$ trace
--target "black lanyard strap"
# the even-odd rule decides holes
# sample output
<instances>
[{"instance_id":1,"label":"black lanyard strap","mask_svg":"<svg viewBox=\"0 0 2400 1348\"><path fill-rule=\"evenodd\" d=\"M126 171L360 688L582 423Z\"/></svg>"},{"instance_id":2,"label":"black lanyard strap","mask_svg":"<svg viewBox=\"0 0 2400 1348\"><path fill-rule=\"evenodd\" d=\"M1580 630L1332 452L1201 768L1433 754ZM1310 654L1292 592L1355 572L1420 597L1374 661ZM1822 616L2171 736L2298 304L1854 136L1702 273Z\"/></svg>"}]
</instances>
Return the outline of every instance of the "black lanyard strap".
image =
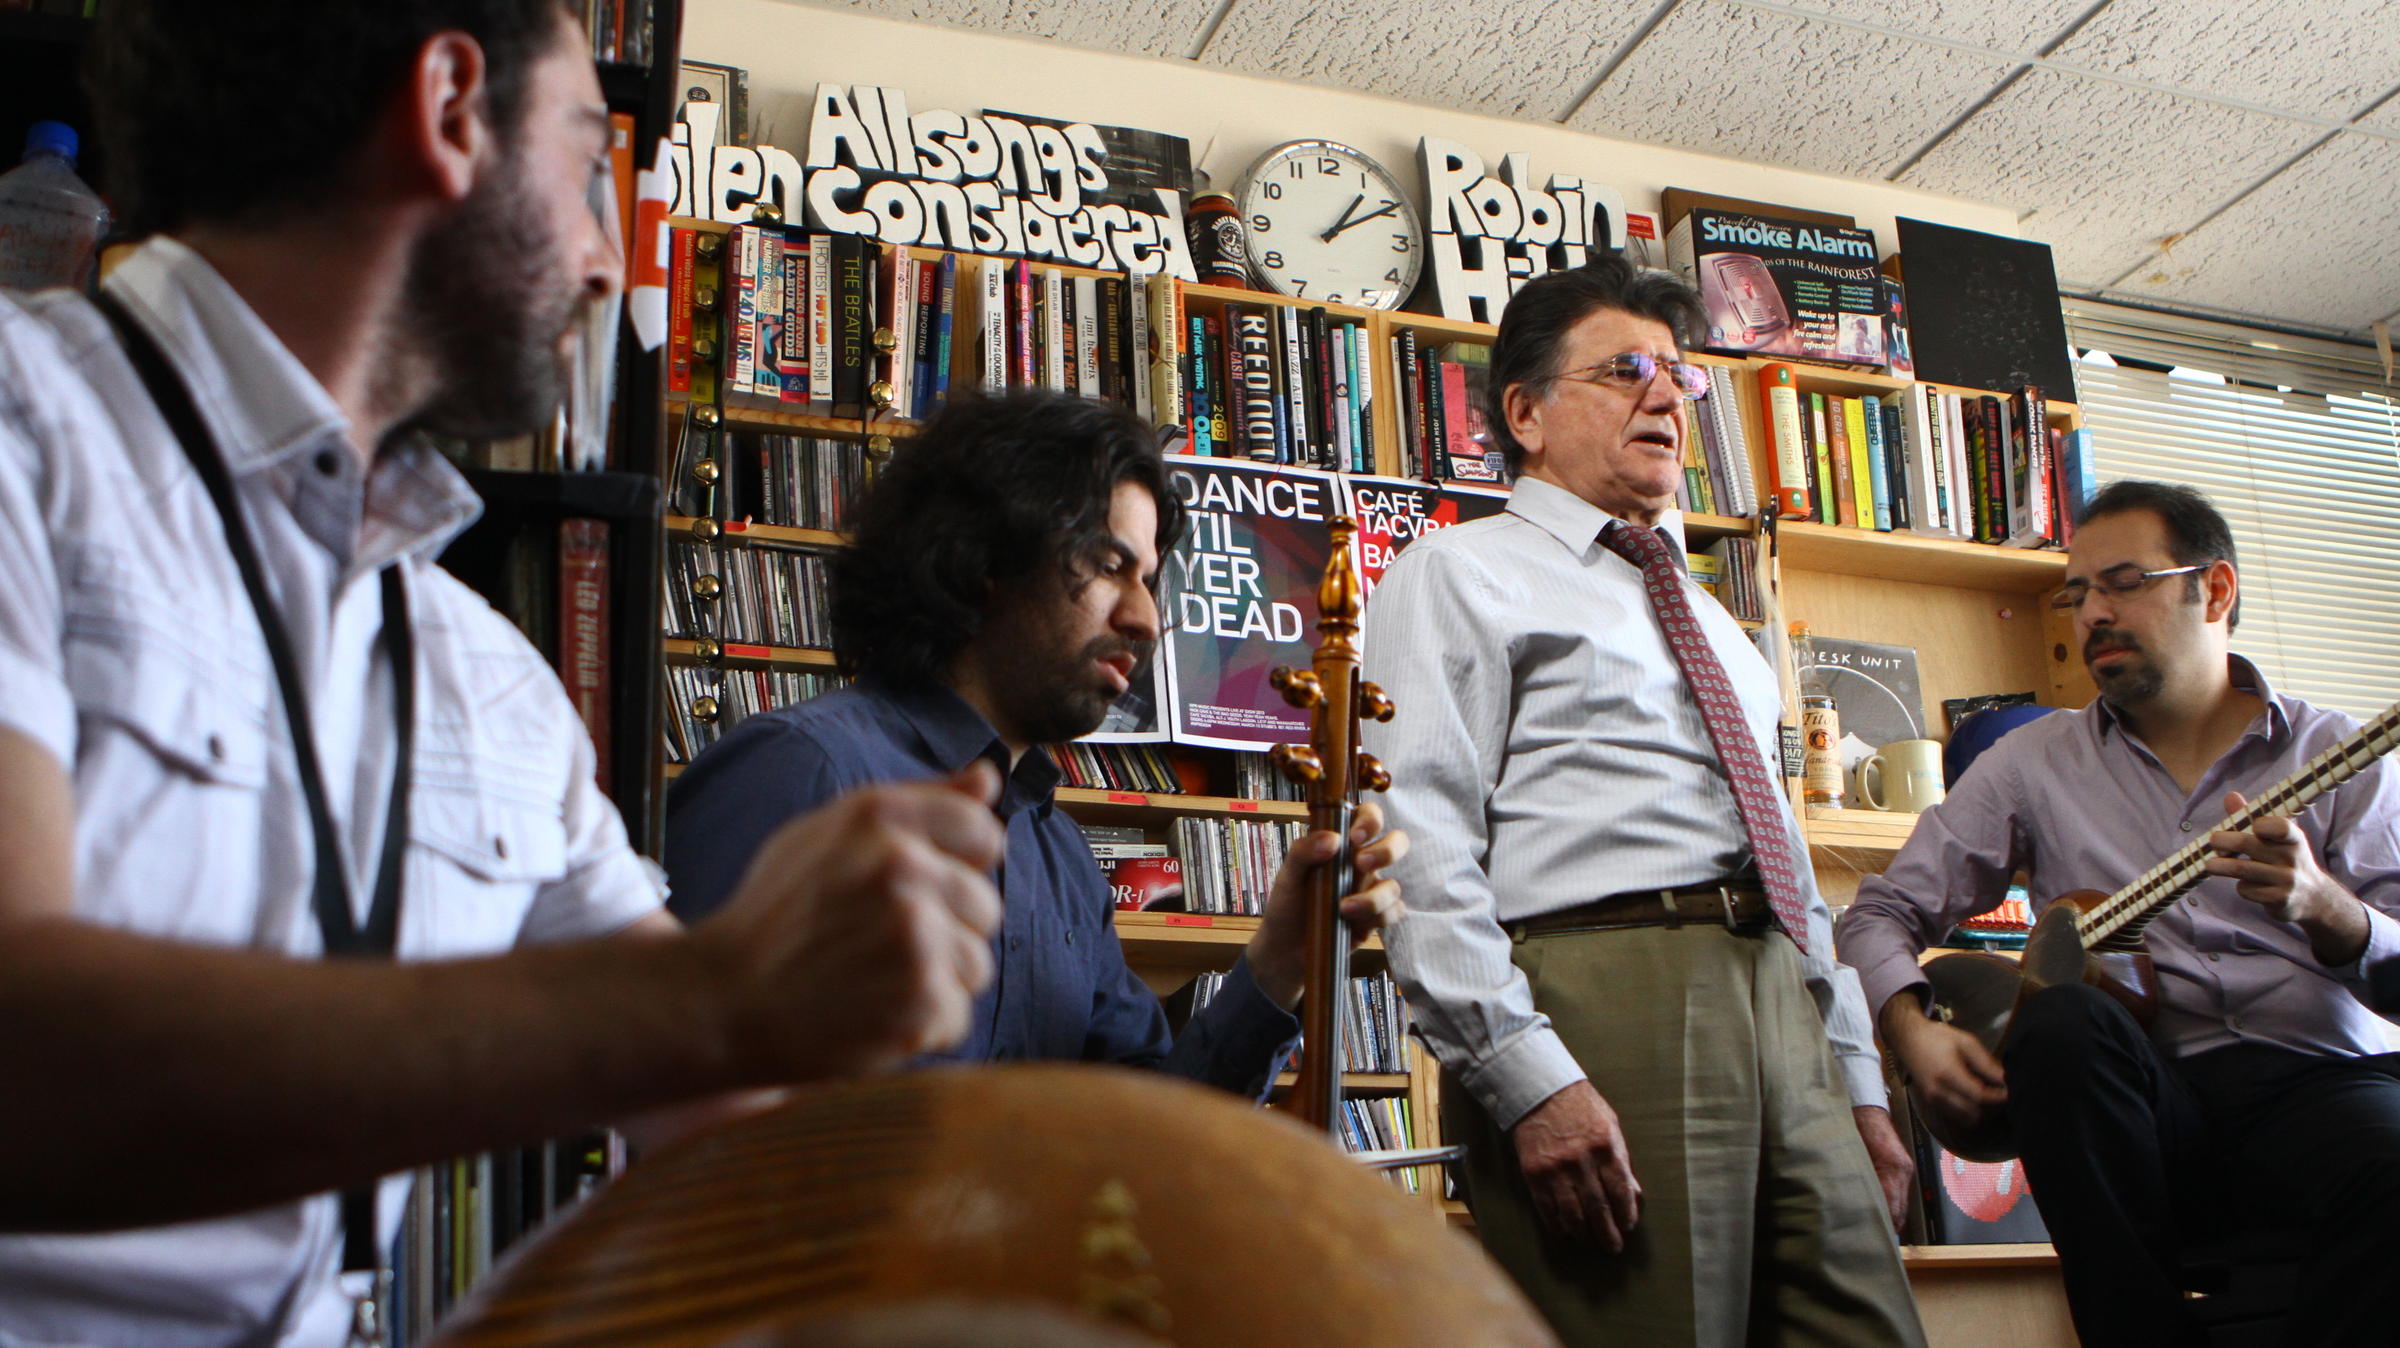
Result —
<instances>
[{"instance_id":1,"label":"black lanyard strap","mask_svg":"<svg viewBox=\"0 0 2400 1348\"><path fill-rule=\"evenodd\" d=\"M226 462L184 384L156 343L115 297L102 290L94 301L115 329L127 357L209 493L253 607L272 663L293 744L297 774L311 819L315 855L312 902L327 957L391 959L396 948L412 774L415 675L413 637L407 592L397 563L382 570L383 639L393 672L395 742L393 779L373 897L363 931L356 924L336 826L327 799L308 703L293 644L266 583L264 568L240 507ZM344 1271L379 1268L373 1182L343 1192Z\"/></svg>"}]
</instances>

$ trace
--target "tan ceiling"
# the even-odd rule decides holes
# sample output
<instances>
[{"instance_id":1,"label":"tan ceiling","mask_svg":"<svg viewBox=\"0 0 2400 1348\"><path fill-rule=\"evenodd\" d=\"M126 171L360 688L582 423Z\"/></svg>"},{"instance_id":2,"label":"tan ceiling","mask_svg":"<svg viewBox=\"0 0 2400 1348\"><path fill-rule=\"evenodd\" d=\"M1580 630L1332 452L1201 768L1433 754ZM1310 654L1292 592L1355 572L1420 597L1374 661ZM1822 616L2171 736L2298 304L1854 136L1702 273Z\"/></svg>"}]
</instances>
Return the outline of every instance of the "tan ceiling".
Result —
<instances>
[{"instance_id":1,"label":"tan ceiling","mask_svg":"<svg viewBox=\"0 0 2400 1348\"><path fill-rule=\"evenodd\" d=\"M2017 209L2024 234L2052 244L2062 285L2069 291L2357 338L2400 309L2400 0L1637 0L1629 5L1527 0L812 0L902 18L1205 64L1847 177L1890 182Z\"/></svg>"}]
</instances>

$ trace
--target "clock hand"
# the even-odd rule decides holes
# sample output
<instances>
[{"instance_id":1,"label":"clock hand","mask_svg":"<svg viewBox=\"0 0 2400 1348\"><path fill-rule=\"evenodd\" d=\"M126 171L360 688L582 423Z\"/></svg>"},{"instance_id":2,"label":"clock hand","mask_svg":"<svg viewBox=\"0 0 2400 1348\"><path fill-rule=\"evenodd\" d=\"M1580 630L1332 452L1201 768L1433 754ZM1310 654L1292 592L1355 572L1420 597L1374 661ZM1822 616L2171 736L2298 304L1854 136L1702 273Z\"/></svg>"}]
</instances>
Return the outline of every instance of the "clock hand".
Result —
<instances>
[{"instance_id":1,"label":"clock hand","mask_svg":"<svg viewBox=\"0 0 2400 1348\"><path fill-rule=\"evenodd\" d=\"M1350 212L1365 199L1362 193L1355 197L1344 209L1340 218L1330 230L1320 236L1321 241L1330 242L1339 233L1350 225Z\"/></svg>"},{"instance_id":2,"label":"clock hand","mask_svg":"<svg viewBox=\"0 0 2400 1348\"><path fill-rule=\"evenodd\" d=\"M1341 232L1379 217L1395 213L1398 203L1392 202L1354 220L1346 219L1333 230L1322 237L1323 241L1330 242Z\"/></svg>"}]
</instances>

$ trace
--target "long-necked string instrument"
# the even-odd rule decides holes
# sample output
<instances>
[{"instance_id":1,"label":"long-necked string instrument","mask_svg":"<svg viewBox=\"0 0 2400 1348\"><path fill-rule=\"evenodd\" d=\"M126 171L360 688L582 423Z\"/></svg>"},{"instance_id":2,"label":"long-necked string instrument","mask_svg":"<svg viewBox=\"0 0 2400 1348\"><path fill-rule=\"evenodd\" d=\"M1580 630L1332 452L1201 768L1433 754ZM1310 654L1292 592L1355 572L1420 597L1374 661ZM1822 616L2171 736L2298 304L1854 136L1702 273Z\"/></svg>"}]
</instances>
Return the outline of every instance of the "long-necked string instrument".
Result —
<instances>
[{"instance_id":1,"label":"long-necked string instrument","mask_svg":"<svg viewBox=\"0 0 2400 1348\"><path fill-rule=\"evenodd\" d=\"M1976 1036L1991 1052L1999 1053L2022 999L2050 986L2085 982L2111 995L2146 1027L2156 1019L2159 989L2152 960L2142 940L2145 929L2204 880L2211 850L2204 835L2181 848L2113 894L2090 890L2061 894L2043 910L2018 961L1978 951L1944 955L1926 964L1936 1016ZM2294 814L2400 745L2400 704L2396 704L2355 733L2319 755L2216 827L2222 831L2245 831L2263 817ZM1969 1160L1998 1161L2014 1156L2014 1142L1997 1116L1964 1119L1921 1107L1931 1132L1951 1151Z\"/></svg>"},{"instance_id":2,"label":"long-necked string instrument","mask_svg":"<svg viewBox=\"0 0 2400 1348\"><path fill-rule=\"evenodd\" d=\"M1349 938L1339 913L1340 901L1354 888L1355 870L1350 834L1361 790L1386 791L1390 774L1360 746L1360 716L1389 722L1395 709L1382 690L1360 678L1359 630L1364 598L1349 547L1355 524L1346 516L1331 520L1332 550L1318 591L1320 640L1310 669L1277 668L1270 677L1289 705L1310 711L1311 744L1276 746L1270 756L1286 777L1306 788L1310 830L1333 830L1339 841L1335 859L1310 873L1307 892L1306 969L1301 1006L1303 1051L1291 1111L1310 1126L1338 1134L1344 1054L1341 1009L1347 995Z\"/></svg>"}]
</instances>

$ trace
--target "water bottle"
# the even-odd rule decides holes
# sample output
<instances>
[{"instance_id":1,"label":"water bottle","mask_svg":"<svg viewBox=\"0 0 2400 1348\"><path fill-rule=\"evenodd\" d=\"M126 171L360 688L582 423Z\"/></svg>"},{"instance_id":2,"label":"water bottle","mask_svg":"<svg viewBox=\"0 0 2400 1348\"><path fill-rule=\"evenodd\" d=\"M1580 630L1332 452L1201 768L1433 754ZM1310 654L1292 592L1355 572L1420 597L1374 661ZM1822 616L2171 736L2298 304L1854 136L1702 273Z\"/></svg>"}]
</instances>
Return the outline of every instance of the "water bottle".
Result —
<instances>
[{"instance_id":1,"label":"water bottle","mask_svg":"<svg viewBox=\"0 0 2400 1348\"><path fill-rule=\"evenodd\" d=\"M62 122L36 121L27 132L24 162L0 177L0 288L28 291L60 286L83 288L89 282L100 240L108 228L109 212L104 202L77 176L74 166L80 143L74 130Z\"/></svg>"}]
</instances>

